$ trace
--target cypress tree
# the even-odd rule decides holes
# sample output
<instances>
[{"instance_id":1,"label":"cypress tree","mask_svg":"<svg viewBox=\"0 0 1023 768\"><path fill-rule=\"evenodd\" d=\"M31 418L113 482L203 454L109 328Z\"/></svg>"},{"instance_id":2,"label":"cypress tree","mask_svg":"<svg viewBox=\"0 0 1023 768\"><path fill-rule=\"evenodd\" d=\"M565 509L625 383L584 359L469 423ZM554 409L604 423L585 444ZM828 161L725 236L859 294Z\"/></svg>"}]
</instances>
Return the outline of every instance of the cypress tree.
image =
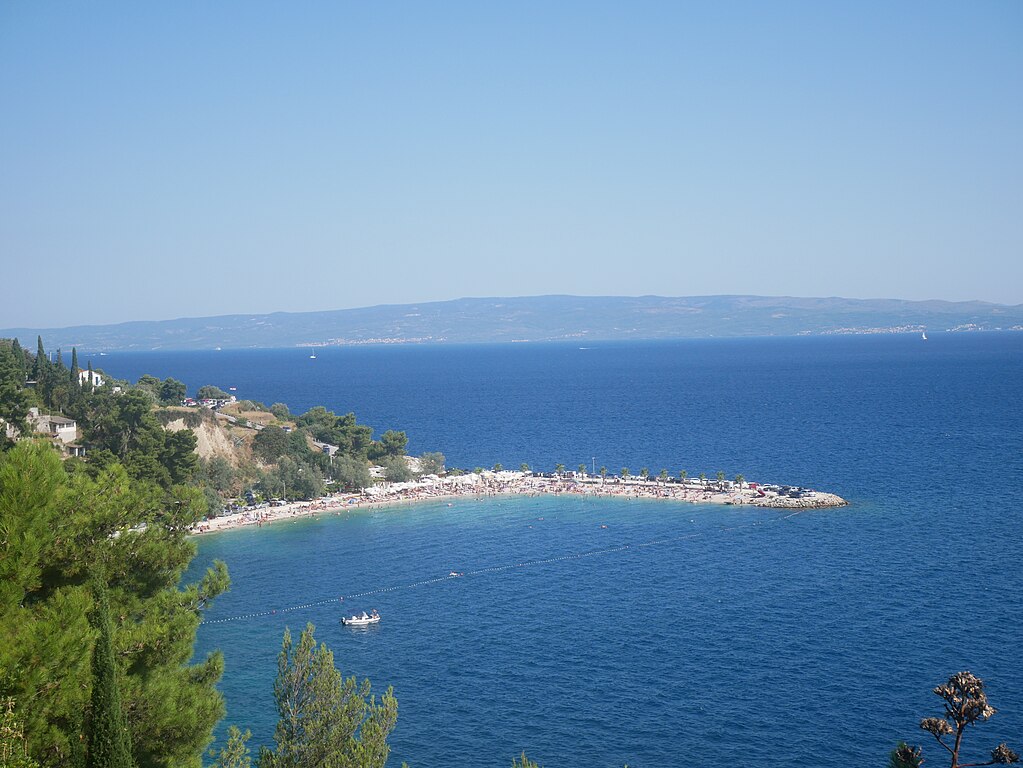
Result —
<instances>
[{"instance_id":1,"label":"cypress tree","mask_svg":"<svg viewBox=\"0 0 1023 768\"><path fill-rule=\"evenodd\" d=\"M98 581L94 589L96 601L91 617L91 623L99 633L93 650L92 665L92 688L90 718L87 730L88 750L86 768L133 768L127 729L122 712L120 692L116 676L116 665L113 649L109 602L105 585Z\"/></svg>"},{"instance_id":2,"label":"cypress tree","mask_svg":"<svg viewBox=\"0 0 1023 768\"><path fill-rule=\"evenodd\" d=\"M0 450L6 450L9 442L6 436L6 425L11 425L19 434L24 435L28 433L27 417L29 405L28 395L24 388L25 376L18 357L13 350L0 342ZM16 541L8 530L4 530L3 538L5 542ZM0 545L0 560L5 559L4 545Z\"/></svg>"},{"instance_id":3,"label":"cypress tree","mask_svg":"<svg viewBox=\"0 0 1023 768\"><path fill-rule=\"evenodd\" d=\"M80 386L80 371L76 347L72 347L71 370L70 379L72 386Z\"/></svg>"},{"instance_id":4,"label":"cypress tree","mask_svg":"<svg viewBox=\"0 0 1023 768\"><path fill-rule=\"evenodd\" d=\"M46 356L41 335L37 338L37 351L32 373L32 379L38 383L42 381L43 375L46 369Z\"/></svg>"},{"instance_id":5,"label":"cypress tree","mask_svg":"<svg viewBox=\"0 0 1023 768\"><path fill-rule=\"evenodd\" d=\"M23 378L27 372L27 358L26 351L21 346L17 338L13 338L11 348L16 358L16 362Z\"/></svg>"}]
</instances>

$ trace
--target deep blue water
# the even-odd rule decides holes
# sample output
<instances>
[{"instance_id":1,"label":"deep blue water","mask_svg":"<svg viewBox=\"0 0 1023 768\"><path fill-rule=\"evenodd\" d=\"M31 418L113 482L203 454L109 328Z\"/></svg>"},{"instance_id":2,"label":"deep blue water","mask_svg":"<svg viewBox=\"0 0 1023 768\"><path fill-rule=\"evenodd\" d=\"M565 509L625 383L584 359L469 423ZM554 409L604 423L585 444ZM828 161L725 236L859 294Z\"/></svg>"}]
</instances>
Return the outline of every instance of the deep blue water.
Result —
<instances>
[{"instance_id":1,"label":"deep blue water","mask_svg":"<svg viewBox=\"0 0 1023 768\"><path fill-rule=\"evenodd\" d=\"M898 738L925 743L917 720L940 711L931 687L965 668L984 678L998 715L967 735L967 750L979 758L1002 739L1023 748L1023 533L1019 496L1023 488L1023 333L780 339L613 344L392 347L299 350L107 355L93 362L117 377L174 376L190 385L236 386L240 397L288 404L296 413L318 403L377 427L407 429L411 451L442 450L452 466L588 464L701 472L815 486L846 496L851 507L789 516L778 512L633 501L522 498L393 508L233 532L200 540L199 567L217 556L228 562L234 586L208 613L216 619L391 587L348 608L377 607L385 620L368 632L341 628L336 604L202 627L197 650L224 649L228 721L253 729L255 742L270 742L275 718L271 689L281 632L313 621L344 672L394 687L401 706L391 760L419 766L506 766L522 749L548 766L662 765L881 766ZM409 585L448 573L508 567L417 587Z\"/></svg>"}]
</instances>

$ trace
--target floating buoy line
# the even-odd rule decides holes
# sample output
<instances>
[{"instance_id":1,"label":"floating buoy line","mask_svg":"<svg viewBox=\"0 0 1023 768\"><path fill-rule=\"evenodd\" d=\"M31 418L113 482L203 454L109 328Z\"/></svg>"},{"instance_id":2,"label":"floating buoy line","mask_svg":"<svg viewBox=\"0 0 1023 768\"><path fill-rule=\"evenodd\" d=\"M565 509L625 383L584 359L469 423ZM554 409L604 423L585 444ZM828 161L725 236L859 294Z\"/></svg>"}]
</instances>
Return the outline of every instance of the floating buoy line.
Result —
<instances>
[{"instance_id":1,"label":"floating buoy line","mask_svg":"<svg viewBox=\"0 0 1023 768\"><path fill-rule=\"evenodd\" d=\"M698 538L707 535L707 530L634 544L629 543L603 548L553 557L536 559L462 572L451 572L443 576L375 589L288 606L215 619L204 619L201 624L216 624L240 621L304 610L334 603L342 603L351 599L362 598L403 590L427 586L460 578L476 577L518 569L539 566L591 557L602 556L633 550L665 545ZM717 528L716 532L728 532L761 525L764 521L757 521L743 525ZM765 522L779 522L791 518L806 510L797 510Z\"/></svg>"}]
</instances>

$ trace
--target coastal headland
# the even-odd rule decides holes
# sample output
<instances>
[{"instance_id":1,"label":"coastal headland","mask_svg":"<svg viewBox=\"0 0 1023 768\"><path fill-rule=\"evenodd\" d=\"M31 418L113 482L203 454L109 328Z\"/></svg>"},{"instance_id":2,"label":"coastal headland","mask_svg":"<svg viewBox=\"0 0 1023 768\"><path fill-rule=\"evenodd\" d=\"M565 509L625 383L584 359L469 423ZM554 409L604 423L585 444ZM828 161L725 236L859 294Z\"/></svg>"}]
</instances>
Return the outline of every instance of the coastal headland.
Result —
<instances>
[{"instance_id":1,"label":"coastal headland","mask_svg":"<svg viewBox=\"0 0 1023 768\"><path fill-rule=\"evenodd\" d=\"M376 506L504 495L555 496L588 496L650 499L703 504L743 505L792 510L804 510L846 506L849 502L834 494L808 489L786 489L752 483L739 486L733 484L721 485L713 481L666 482L656 479L561 475L539 475L511 471L489 472L452 476L429 476L410 482L380 484L366 489L360 493L341 493L311 501L295 502L276 506L260 505L200 522L191 528L194 534L204 534L251 525L261 525L308 516Z\"/></svg>"}]
</instances>

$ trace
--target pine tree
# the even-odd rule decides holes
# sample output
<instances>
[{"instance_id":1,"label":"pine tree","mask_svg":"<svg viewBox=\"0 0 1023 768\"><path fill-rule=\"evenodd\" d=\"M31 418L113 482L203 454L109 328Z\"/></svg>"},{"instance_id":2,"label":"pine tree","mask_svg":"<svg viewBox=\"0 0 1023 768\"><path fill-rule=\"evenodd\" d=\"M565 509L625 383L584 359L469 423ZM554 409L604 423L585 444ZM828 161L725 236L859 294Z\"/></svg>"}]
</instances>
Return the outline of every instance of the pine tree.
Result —
<instances>
[{"instance_id":1,"label":"pine tree","mask_svg":"<svg viewBox=\"0 0 1023 768\"><path fill-rule=\"evenodd\" d=\"M30 753L38 759L49 756L48 766L70 764L74 744L79 740L78 720L88 704L89 644L82 639L92 637L87 617L90 602L86 590L64 586L50 600L39 600L55 529L59 527L59 513L53 501L67 478L58 455L46 445L24 441L0 457L0 529L5 532L0 544L0 638L0 668L8 673L0 677L3 695L13 696L17 701L33 703L21 709L21 720Z\"/></svg>"},{"instance_id":2,"label":"pine tree","mask_svg":"<svg viewBox=\"0 0 1023 768\"><path fill-rule=\"evenodd\" d=\"M96 601L91 617L91 624L98 633L92 656L92 689L87 738L88 747L86 768L132 768L130 741L123 715L113 647L109 603L105 584L98 581L94 587Z\"/></svg>"},{"instance_id":3,"label":"pine tree","mask_svg":"<svg viewBox=\"0 0 1023 768\"><path fill-rule=\"evenodd\" d=\"M0 768L38 768L38 763L28 756L23 730L15 715L13 698L8 697L3 703L3 712L0 716Z\"/></svg>"},{"instance_id":4,"label":"pine tree","mask_svg":"<svg viewBox=\"0 0 1023 768\"><path fill-rule=\"evenodd\" d=\"M229 729L228 743L218 751L210 750L210 756L215 758L211 768L251 768L252 761L250 751L246 743L251 735L247 729L243 734L237 727L232 725Z\"/></svg>"},{"instance_id":5,"label":"pine tree","mask_svg":"<svg viewBox=\"0 0 1023 768\"><path fill-rule=\"evenodd\" d=\"M199 768L214 727L224 713L222 697L215 688L224 667L219 653L198 661L192 659L194 641L203 606L228 587L226 568L219 562L197 583L181 586L179 580L196 552L186 527L207 509L200 490L182 489L165 491L149 483L131 481L122 466L113 463L94 477L85 472L68 474L55 451L46 445L24 441L0 456L0 584L0 671L0 694L32 702L21 714L30 754L48 768L74 766L82 732L82 713L88 711L92 660L88 638L96 635L89 623L93 573L105 574L112 615L122 617L112 628L123 709L133 741L133 758L140 768Z\"/></svg>"},{"instance_id":6,"label":"pine tree","mask_svg":"<svg viewBox=\"0 0 1023 768\"><path fill-rule=\"evenodd\" d=\"M372 696L369 680L357 684L355 677L344 679L335 666L332 652L324 645L316 646L313 624L309 624L301 634L298 645L293 647L290 631L286 629L278 663L278 674L274 687L280 719L275 732L276 751L261 748L258 768L304 768L308 766L350 766L354 768L383 768L389 755L388 736L396 724L398 703L389 687L378 705Z\"/></svg>"}]
</instances>

